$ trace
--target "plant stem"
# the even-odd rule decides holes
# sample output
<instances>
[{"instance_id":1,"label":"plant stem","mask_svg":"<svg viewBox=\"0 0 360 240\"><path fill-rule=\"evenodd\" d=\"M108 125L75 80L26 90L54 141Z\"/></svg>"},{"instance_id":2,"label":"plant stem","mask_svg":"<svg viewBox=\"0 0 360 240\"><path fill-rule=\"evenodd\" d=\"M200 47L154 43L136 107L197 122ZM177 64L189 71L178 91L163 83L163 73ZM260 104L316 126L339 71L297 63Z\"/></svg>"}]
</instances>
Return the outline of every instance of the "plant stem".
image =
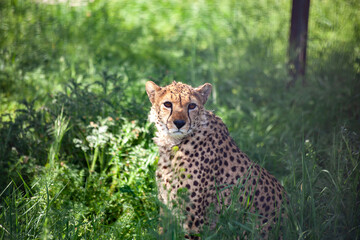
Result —
<instances>
[{"instance_id":1,"label":"plant stem","mask_svg":"<svg viewBox=\"0 0 360 240\"><path fill-rule=\"evenodd\" d=\"M94 155L90 171L90 174L94 171L97 158L98 156L99 148L98 145L95 149Z\"/></svg>"}]
</instances>

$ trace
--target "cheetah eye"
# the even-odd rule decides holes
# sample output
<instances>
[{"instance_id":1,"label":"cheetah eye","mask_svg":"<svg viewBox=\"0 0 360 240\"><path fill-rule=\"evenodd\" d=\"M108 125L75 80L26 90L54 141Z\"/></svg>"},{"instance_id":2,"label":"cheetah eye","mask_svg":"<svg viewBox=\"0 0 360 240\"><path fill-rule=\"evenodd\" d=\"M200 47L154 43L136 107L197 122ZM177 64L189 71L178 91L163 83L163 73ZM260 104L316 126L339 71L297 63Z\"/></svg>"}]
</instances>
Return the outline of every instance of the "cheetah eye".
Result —
<instances>
[{"instance_id":1,"label":"cheetah eye","mask_svg":"<svg viewBox=\"0 0 360 240\"><path fill-rule=\"evenodd\" d=\"M196 108L198 106L194 103L191 103L188 105L188 109L192 110Z\"/></svg>"},{"instance_id":2,"label":"cheetah eye","mask_svg":"<svg viewBox=\"0 0 360 240\"><path fill-rule=\"evenodd\" d=\"M172 107L172 103L168 101L164 103L164 106L167 108L171 108Z\"/></svg>"}]
</instances>

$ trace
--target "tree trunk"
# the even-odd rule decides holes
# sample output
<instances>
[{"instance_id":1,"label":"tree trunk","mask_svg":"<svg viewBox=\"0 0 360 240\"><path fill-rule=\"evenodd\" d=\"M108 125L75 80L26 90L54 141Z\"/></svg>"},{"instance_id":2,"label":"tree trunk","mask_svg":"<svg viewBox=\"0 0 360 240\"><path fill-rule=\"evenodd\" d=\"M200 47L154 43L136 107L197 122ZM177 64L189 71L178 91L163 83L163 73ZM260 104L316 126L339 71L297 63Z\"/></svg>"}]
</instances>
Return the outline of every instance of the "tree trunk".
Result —
<instances>
[{"instance_id":1,"label":"tree trunk","mask_svg":"<svg viewBox=\"0 0 360 240\"><path fill-rule=\"evenodd\" d=\"M288 88L294 85L299 76L302 80L302 84L305 85L306 53L307 44L308 26L310 0L293 0L292 7L292 13L290 30L289 49L289 73L292 79L287 86Z\"/></svg>"}]
</instances>

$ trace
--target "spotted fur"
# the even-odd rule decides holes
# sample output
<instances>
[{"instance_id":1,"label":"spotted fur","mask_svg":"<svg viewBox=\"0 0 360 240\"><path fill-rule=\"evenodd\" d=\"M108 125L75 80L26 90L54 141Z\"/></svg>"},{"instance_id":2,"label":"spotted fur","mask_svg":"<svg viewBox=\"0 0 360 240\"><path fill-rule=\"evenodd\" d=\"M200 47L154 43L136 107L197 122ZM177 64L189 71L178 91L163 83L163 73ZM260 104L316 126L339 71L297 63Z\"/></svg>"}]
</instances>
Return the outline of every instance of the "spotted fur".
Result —
<instances>
[{"instance_id":1,"label":"spotted fur","mask_svg":"<svg viewBox=\"0 0 360 240\"><path fill-rule=\"evenodd\" d=\"M279 182L265 169L250 161L246 154L239 150L221 119L209 111L205 110L204 105L211 91L211 85L207 83L197 88L181 83L174 82L166 87L160 87L150 81L146 83L146 90L152 105L148 119L155 124L157 131L154 141L158 145L160 156L156 173L160 200L170 207L177 197L178 189L187 188L190 200L185 207L188 216L183 227L189 232L198 233L206 220L206 210L212 202L219 208L222 202L230 204L231 187L221 191L220 199L217 194L215 186L231 186L244 184L241 188L244 194L240 194L239 203L243 203L249 198L252 202L251 211L259 214L259 227L262 231L263 237L267 238L268 232L279 219L279 210L284 201L285 191Z\"/></svg>"}]
</instances>

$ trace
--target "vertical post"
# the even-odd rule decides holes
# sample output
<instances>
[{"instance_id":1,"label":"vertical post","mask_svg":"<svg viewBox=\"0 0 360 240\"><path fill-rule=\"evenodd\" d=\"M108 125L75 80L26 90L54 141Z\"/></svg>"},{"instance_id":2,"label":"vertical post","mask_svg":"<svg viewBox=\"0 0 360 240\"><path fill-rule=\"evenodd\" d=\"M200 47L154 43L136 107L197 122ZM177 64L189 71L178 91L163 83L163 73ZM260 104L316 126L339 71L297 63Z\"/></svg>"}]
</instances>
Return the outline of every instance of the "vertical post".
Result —
<instances>
[{"instance_id":1,"label":"vertical post","mask_svg":"<svg viewBox=\"0 0 360 240\"><path fill-rule=\"evenodd\" d=\"M288 88L294 85L298 77L302 77L302 84L305 85L306 55L308 29L308 27L310 0L293 0L292 5L292 10L290 31L289 48L289 73L292 79L287 85Z\"/></svg>"}]
</instances>

